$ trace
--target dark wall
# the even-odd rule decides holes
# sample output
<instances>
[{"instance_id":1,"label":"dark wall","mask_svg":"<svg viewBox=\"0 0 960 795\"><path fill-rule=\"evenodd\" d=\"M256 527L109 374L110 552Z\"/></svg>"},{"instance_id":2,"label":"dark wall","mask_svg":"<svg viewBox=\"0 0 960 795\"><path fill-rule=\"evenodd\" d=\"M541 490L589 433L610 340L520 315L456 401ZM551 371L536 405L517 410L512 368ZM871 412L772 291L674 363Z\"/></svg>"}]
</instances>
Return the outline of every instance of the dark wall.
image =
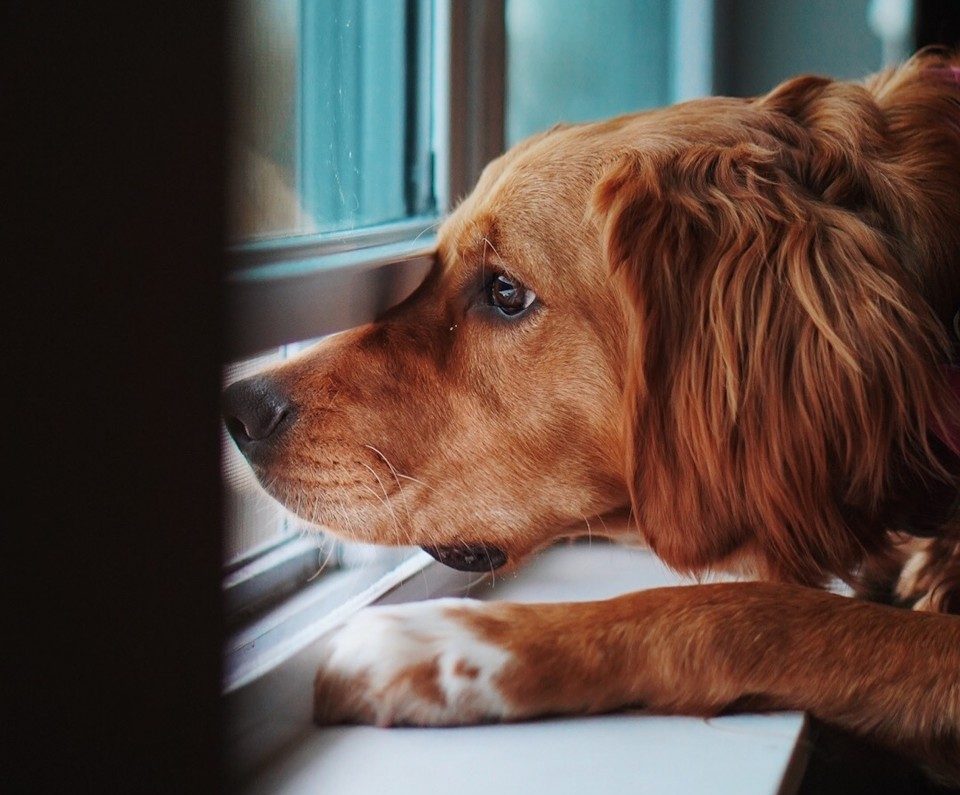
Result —
<instances>
[{"instance_id":1,"label":"dark wall","mask_svg":"<svg viewBox=\"0 0 960 795\"><path fill-rule=\"evenodd\" d=\"M935 45L942 45L956 48L960 43L960 3L955 0L917 0L916 36L918 46Z\"/></svg>"},{"instance_id":2,"label":"dark wall","mask_svg":"<svg viewBox=\"0 0 960 795\"><path fill-rule=\"evenodd\" d=\"M220 527L217 426L223 127L222 6L174 1L158 3L5 3L0 11L4 202L4 437L8 475L2 561L10 629L3 634L4 689L5 791L208 792L218 791Z\"/></svg>"}]
</instances>

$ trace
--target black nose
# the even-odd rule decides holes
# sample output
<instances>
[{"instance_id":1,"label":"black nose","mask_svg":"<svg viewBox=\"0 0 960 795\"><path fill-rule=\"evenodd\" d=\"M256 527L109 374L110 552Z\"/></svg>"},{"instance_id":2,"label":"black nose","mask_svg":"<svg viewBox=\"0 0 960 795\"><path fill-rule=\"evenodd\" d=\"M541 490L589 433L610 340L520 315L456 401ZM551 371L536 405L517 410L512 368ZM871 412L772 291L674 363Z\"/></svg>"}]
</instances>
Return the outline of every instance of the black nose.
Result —
<instances>
[{"instance_id":1,"label":"black nose","mask_svg":"<svg viewBox=\"0 0 960 795\"><path fill-rule=\"evenodd\" d=\"M296 413L293 402L277 383L267 376L258 376L233 383L223 393L223 414L226 427L240 449L251 460L264 454L282 435L285 430L293 423Z\"/></svg>"}]
</instances>

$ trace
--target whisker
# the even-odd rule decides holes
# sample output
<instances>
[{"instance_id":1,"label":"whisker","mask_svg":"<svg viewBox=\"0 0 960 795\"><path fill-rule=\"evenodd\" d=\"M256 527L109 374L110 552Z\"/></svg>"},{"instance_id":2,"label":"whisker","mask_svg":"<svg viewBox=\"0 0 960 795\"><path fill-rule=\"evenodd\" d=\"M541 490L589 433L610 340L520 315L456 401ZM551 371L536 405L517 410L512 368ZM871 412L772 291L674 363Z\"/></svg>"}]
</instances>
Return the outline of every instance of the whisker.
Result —
<instances>
[{"instance_id":1,"label":"whisker","mask_svg":"<svg viewBox=\"0 0 960 795\"><path fill-rule=\"evenodd\" d=\"M389 495L383 485L382 481L373 468L364 463L360 462L362 466L372 473L377 481L386 500L384 503L390 512L393 519L396 538L398 542L402 542L402 533L400 532L399 525L396 515L389 500Z\"/></svg>"},{"instance_id":2,"label":"whisker","mask_svg":"<svg viewBox=\"0 0 960 795\"><path fill-rule=\"evenodd\" d=\"M598 513L597 516L603 527L606 535L609 539L609 530L602 515Z\"/></svg>"},{"instance_id":3,"label":"whisker","mask_svg":"<svg viewBox=\"0 0 960 795\"><path fill-rule=\"evenodd\" d=\"M336 400L340 393L343 388L338 388L330 397L326 404L321 411L324 412L328 410L333 404Z\"/></svg>"},{"instance_id":4,"label":"whisker","mask_svg":"<svg viewBox=\"0 0 960 795\"><path fill-rule=\"evenodd\" d=\"M482 238L484 245L484 252L481 258L481 281L486 284L486 279L485 270L487 258L487 248L489 247L499 259L503 260L496 248L485 234Z\"/></svg>"},{"instance_id":5,"label":"whisker","mask_svg":"<svg viewBox=\"0 0 960 795\"><path fill-rule=\"evenodd\" d=\"M488 561L490 567L491 579L491 587L495 586L495 568L492 563L492 559L491 559L485 542L481 541L481 546Z\"/></svg>"},{"instance_id":6,"label":"whisker","mask_svg":"<svg viewBox=\"0 0 960 795\"><path fill-rule=\"evenodd\" d=\"M429 578L427 572L432 567L428 565L420 568L418 573L423 585L423 599L429 599L431 594L431 590L429 582Z\"/></svg>"},{"instance_id":7,"label":"whisker","mask_svg":"<svg viewBox=\"0 0 960 795\"><path fill-rule=\"evenodd\" d=\"M432 491L437 492L437 489L416 478L400 473L396 473L396 477L411 481L416 483Z\"/></svg>"},{"instance_id":8,"label":"whisker","mask_svg":"<svg viewBox=\"0 0 960 795\"><path fill-rule=\"evenodd\" d=\"M360 482L359 486L370 493L393 515L395 532L398 543L401 539L401 534L397 525L396 517L388 501L384 499L384 497L371 487L361 483Z\"/></svg>"},{"instance_id":9,"label":"whisker","mask_svg":"<svg viewBox=\"0 0 960 795\"><path fill-rule=\"evenodd\" d=\"M326 568L333 556L335 549L335 545L331 542L326 556L320 564L318 570L307 579L307 582L311 582L321 574Z\"/></svg>"},{"instance_id":10,"label":"whisker","mask_svg":"<svg viewBox=\"0 0 960 795\"><path fill-rule=\"evenodd\" d=\"M463 595L469 595L469 592L475 587L486 581L487 575L485 573L478 575L478 576L463 587Z\"/></svg>"},{"instance_id":11,"label":"whisker","mask_svg":"<svg viewBox=\"0 0 960 795\"><path fill-rule=\"evenodd\" d=\"M372 445L366 444L364 446L376 453L386 464L392 473L397 484L401 500L407 516L407 526L408 538L412 528L413 522L412 522L408 505L407 505L397 472L393 465L381 451Z\"/></svg>"},{"instance_id":12,"label":"whisker","mask_svg":"<svg viewBox=\"0 0 960 795\"><path fill-rule=\"evenodd\" d=\"M375 496L382 504L384 501L383 497L375 490L371 487L362 483L358 483L359 486Z\"/></svg>"},{"instance_id":13,"label":"whisker","mask_svg":"<svg viewBox=\"0 0 960 795\"><path fill-rule=\"evenodd\" d=\"M436 229L440 226L444 219L441 219L427 226L415 237L413 242L417 242L423 235Z\"/></svg>"},{"instance_id":14,"label":"whisker","mask_svg":"<svg viewBox=\"0 0 960 795\"><path fill-rule=\"evenodd\" d=\"M498 258L503 259L496 248L486 235L481 238L484 242L485 246L489 246L489 247L494 253Z\"/></svg>"}]
</instances>

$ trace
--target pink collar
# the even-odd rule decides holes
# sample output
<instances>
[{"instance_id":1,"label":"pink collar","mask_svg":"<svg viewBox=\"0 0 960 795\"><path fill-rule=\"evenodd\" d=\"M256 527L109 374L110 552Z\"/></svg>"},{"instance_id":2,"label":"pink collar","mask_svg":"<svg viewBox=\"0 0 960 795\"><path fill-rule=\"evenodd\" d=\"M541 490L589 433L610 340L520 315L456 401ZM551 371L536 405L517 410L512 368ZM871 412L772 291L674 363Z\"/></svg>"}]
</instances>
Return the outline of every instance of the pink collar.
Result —
<instances>
[{"instance_id":1,"label":"pink collar","mask_svg":"<svg viewBox=\"0 0 960 795\"><path fill-rule=\"evenodd\" d=\"M953 82L960 86L960 66L931 66L923 69L924 74L934 77Z\"/></svg>"}]
</instances>

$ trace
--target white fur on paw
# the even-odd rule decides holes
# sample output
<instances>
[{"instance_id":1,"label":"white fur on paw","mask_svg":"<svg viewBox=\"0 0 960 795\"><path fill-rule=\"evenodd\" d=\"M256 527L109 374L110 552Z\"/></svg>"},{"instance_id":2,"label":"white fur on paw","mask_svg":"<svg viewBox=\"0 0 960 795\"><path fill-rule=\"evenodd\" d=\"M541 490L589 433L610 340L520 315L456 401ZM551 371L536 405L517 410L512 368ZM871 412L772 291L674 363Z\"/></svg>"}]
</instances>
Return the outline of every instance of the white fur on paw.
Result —
<instances>
[{"instance_id":1,"label":"white fur on paw","mask_svg":"<svg viewBox=\"0 0 960 795\"><path fill-rule=\"evenodd\" d=\"M511 659L509 652L479 637L457 614L483 609L482 601L459 599L442 599L409 604L364 609L331 634L326 641L327 656L318 673L315 696L316 718L321 722L359 721L379 724L456 725L509 717L509 707L496 685L495 679Z\"/></svg>"}]
</instances>

